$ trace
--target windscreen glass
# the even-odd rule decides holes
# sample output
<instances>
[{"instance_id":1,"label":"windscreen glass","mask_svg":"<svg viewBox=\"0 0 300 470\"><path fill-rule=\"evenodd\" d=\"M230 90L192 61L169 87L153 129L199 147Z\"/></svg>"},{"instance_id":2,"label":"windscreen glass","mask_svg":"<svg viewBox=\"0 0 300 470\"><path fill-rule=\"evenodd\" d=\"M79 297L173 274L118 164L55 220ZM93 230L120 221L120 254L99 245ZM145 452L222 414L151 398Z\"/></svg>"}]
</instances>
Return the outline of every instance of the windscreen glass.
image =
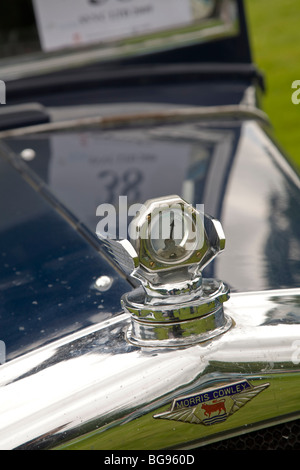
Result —
<instances>
[{"instance_id":1,"label":"windscreen glass","mask_svg":"<svg viewBox=\"0 0 300 470\"><path fill-rule=\"evenodd\" d=\"M39 59L67 52L72 53L92 48L90 59L104 60L171 48L202 41L208 41L219 37L237 34L239 30L236 0L63 0L16 0L12 2L5 0L0 3L0 60L18 56L22 62L26 57L32 58L32 54L38 54Z\"/></svg>"}]
</instances>

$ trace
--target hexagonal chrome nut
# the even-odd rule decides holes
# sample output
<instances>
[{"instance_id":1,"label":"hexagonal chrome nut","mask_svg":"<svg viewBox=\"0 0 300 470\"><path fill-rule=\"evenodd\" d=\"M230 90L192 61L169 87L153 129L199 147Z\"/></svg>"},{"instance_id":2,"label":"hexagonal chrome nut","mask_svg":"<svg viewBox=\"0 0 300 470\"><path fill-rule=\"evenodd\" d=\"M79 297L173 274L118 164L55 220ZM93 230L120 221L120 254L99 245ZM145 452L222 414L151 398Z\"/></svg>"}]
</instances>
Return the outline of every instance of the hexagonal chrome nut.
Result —
<instances>
[{"instance_id":1,"label":"hexagonal chrome nut","mask_svg":"<svg viewBox=\"0 0 300 470\"><path fill-rule=\"evenodd\" d=\"M141 267L151 272L174 270L181 267L195 265L200 271L220 251L225 247L225 237L220 223L200 212L177 195L148 200L131 223L131 242L138 256Z\"/></svg>"},{"instance_id":2,"label":"hexagonal chrome nut","mask_svg":"<svg viewBox=\"0 0 300 470\"><path fill-rule=\"evenodd\" d=\"M141 207L139 212L130 224L130 241L126 239L122 240L103 239L101 234L97 234L110 254L124 273L138 280L145 286L150 286L152 295L174 291L179 292L191 291L191 289L198 289L202 270L225 246L225 237L220 222L202 213L178 196L175 195L149 200Z\"/></svg>"}]
</instances>

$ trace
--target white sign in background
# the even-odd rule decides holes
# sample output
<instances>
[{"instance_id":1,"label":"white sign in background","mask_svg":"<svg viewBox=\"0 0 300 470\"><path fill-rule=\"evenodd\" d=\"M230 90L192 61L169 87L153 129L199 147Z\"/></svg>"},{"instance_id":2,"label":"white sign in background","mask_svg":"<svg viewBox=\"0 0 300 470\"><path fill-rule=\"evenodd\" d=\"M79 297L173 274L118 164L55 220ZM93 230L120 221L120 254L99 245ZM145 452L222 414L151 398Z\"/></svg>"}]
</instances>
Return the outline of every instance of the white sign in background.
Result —
<instances>
[{"instance_id":1,"label":"white sign in background","mask_svg":"<svg viewBox=\"0 0 300 470\"><path fill-rule=\"evenodd\" d=\"M191 4L190 0L50 0L33 0L34 7L42 48L46 52L66 47L89 44L101 41L106 41L148 33L162 29L191 23L193 19Z\"/></svg>"}]
</instances>

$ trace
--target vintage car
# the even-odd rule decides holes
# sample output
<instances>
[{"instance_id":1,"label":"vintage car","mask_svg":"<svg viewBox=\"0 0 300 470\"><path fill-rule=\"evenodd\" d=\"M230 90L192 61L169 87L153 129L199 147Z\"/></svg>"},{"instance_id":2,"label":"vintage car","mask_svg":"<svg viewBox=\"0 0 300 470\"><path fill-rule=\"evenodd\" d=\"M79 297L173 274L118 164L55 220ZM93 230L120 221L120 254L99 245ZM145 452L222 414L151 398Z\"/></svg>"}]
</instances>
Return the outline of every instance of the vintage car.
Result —
<instances>
[{"instance_id":1,"label":"vintage car","mask_svg":"<svg viewBox=\"0 0 300 470\"><path fill-rule=\"evenodd\" d=\"M193 449L300 449L300 181L274 139L271 123L261 108L264 80L252 61L242 0L160 0L52 1L19 2L23 27L19 36L6 29L2 35L0 133L0 332L0 449L43 449L125 451L165 451L182 463L192 463Z\"/></svg>"}]
</instances>

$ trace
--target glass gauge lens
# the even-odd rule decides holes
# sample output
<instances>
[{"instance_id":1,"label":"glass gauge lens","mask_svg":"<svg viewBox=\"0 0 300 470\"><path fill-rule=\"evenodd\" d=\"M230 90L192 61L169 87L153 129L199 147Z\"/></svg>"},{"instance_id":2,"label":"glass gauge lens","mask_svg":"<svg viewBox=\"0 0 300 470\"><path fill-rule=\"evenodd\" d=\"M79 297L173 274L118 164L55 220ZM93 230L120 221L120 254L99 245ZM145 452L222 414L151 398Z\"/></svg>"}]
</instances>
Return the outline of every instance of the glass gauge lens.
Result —
<instances>
[{"instance_id":1,"label":"glass gauge lens","mask_svg":"<svg viewBox=\"0 0 300 470\"><path fill-rule=\"evenodd\" d=\"M193 219L187 214L179 208L174 209L167 208L161 210L151 217L150 230L149 234L151 250L156 259L166 263L182 261L190 256L191 250L195 249L196 243L196 228Z\"/></svg>"}]
</instances>

